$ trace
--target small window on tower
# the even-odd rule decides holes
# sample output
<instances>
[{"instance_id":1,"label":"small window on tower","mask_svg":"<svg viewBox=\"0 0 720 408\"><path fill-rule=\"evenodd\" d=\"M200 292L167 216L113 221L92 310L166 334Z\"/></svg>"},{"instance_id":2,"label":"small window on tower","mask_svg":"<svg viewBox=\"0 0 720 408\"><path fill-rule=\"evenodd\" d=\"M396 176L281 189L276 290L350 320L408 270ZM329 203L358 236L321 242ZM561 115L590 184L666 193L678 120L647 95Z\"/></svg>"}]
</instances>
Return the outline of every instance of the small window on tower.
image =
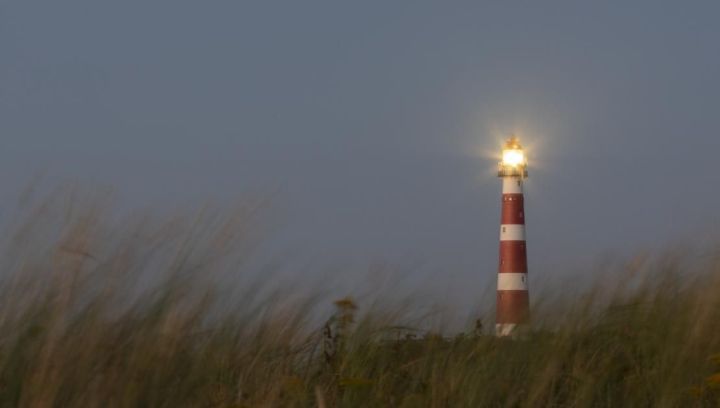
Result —
<instances>
[{"instance_id":1,"label":"small window on tower","mask_svg":"<svg viewBox=\"0 0 720 408\"><path fill-rule=\"evenodd\" d=\"M506 227L504 226L503 225L502 230L503 233L506 232Z\"/></svg>"}]
</instances>

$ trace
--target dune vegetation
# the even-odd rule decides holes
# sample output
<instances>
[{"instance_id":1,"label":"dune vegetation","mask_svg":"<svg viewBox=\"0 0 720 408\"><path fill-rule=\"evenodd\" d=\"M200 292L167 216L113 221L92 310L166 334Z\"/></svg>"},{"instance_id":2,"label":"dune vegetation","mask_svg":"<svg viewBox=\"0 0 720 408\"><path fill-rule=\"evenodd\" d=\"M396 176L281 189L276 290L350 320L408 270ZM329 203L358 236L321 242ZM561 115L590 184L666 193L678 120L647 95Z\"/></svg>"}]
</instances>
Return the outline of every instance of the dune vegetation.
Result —
<instances>
[{"instance_id":1,"label":"dune vegetation","mask_svg":"<svg viewBox=\"0 0 720 408\"><path fill-rule=\"evenodd\" d=\"M17 216L5 224L0 259L0 406L195 407L373 407L568 407L718 406L720 402L720 269L712 256L690 267L675 255L638 258L619 266L615 273L629 278L613 288L593 284L577 296L533 299L533 327L513 340L493 337L491 324L471 325L462 333L439 333L416 327L402 310L371 308L341 294L330 296L275 289L254 279L230 289L207 277L237 270L252 255L252 237L263 232L257 215L264 201L243 205L226 218L211 212L161 221L148 216L113 217L99 199L90 205L63 192L35 206L23 201Z\"/></svg>"}]
</instances>

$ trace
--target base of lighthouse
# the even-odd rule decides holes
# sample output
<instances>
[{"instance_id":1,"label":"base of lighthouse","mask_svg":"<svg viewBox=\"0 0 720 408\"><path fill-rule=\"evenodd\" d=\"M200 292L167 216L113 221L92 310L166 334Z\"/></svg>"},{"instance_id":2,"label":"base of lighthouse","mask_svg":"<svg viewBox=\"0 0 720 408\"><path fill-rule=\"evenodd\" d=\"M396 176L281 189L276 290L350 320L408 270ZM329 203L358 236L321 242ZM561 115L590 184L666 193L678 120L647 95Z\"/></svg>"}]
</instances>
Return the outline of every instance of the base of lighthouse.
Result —
<instances>
[{"instance_id":1,"label":"base of lighthouse","mask_svg":"<svg viewBox=\"0 0 720 408\"><path fill-rule=\"evenodd\" d=\"M523 288L518 285L509 290L499 289L497 295L497 316L495 330L496 336L500 337L511 336L515 336L523 332L528 327L529 319L529 299L527 287ZM523 276L520 282L526 282L526 276ZM506 279L500 279L501 284L508 280ZM500 274L501 277L506 274Z\"/></svg>"},{"instance_id":2,"label":"base of lighthouse","mask_svg":"<svg viewBox=\"0 0 720 408\"><path fill-rule=\"evenodd\" d=\"M518 332L518 324L509 323L507 324L496 324L495 329L495 335L498 337L505 337L512 336Z\"/></svg>"},{"instance_id":3,"label":"base of lighthouse","mask_svg":"<svg viewBox=\"0 0 720 408\"><path fill-rule=\"evenodd\" d=\"M526 338L530 330L529 324L496 324L495 331L495 337L503 337L515 339L519 339Z\"/></svg>"}]
</instances>

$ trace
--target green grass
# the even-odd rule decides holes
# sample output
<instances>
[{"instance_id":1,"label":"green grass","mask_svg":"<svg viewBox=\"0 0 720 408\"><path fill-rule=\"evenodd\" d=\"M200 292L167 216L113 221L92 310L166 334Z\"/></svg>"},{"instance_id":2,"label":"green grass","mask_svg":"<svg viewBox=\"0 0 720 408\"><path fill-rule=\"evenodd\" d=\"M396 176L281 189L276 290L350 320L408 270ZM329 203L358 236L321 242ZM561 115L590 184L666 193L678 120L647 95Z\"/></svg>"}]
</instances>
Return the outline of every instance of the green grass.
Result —
<instances>
[{"instance_id":1,"label":"green grass","mask_svg":"<svg viewBox=\"0 0 720 408\"><path fill-rule=\"evenodd\" d=\"M21 211L0 255L3 277L0 281L0 406L199 407L315 406L370 407L522 407L565 406L635 407L716 406L720 404L720 272L710 259L694 266L669 256L640 258L612 270L624 285L591 285L580 294L534 299L533 327L518 339L498 339L487 333L436 334L412 328L417 320L394 308L370 307L345 299L335 303L311 290L281 291L262 281L236 276L243 284L230 290L211 282L227 282L227 271L241 270L251 253L254 238L262 231L256 217L262 202L240 207L233 217L220 217L208 211L197 217L157 222L143 217L112 221L101 206L82 206L56 197L48 203Z\"/></svg>"}]
</instances>

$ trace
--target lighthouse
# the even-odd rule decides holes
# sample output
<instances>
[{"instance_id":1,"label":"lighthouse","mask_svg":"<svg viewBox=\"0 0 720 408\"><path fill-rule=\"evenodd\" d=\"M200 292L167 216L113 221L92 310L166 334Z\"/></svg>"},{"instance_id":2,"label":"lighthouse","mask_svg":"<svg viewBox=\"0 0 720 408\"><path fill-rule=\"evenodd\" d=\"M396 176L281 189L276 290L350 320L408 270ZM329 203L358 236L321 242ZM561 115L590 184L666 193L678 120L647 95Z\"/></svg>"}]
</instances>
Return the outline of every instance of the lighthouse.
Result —
<instances>
[{"instance_id":1,"label":"lighthouse","mask_svg":"<svg viewBox=\"0 0 720 408\"><path fill-rule=\"evenodd\" d=\"M523 182L528 177L527 162L524 151L517 138L513 137L506 141L502 153L502 159L499 164L498 175L502 181L502 201L500 235L499 262L497 285L496 318L496 335L500 337L511 336L517 333L529 320L529 300L527 268Z\"/></svg>"}]
</instances>

